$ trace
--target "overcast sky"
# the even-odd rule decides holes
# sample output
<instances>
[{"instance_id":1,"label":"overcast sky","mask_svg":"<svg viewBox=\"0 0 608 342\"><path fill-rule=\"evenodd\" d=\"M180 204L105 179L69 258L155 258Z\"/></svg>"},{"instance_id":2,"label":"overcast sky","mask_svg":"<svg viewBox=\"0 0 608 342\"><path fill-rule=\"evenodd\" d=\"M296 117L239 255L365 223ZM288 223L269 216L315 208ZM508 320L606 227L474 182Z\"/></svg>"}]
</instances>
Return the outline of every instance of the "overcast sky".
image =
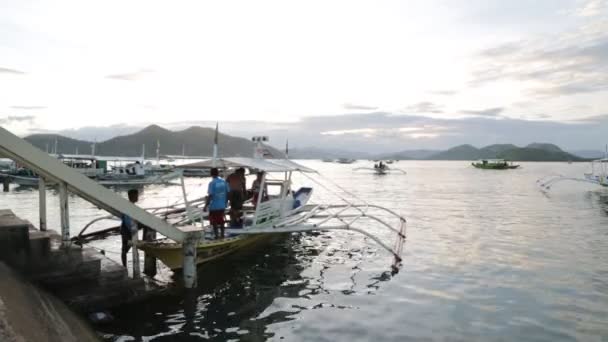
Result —
<instances>
[{"instance_id":1,"label":"overcast sky","mask_svg":"<svg viewBox=\"0 0 608 342\"><path fill-rule=\"evenodd\" d=\"M59 1L0 1L0 125L22 135L40 131L90 132L90 140L124 132L119 129L109 130L102 127L137 127L151 122L176 128L186 123L207 123L219 120L227 130L238 134L273 133L281 139L290 136L301 146L333 143L356 150L428 148L442 148L459 143L485 144L499 142L550 141L570 149L601 148L608 140L608 51L608 0L519 0L301 1Z\"/></svg>"}]
</instances>

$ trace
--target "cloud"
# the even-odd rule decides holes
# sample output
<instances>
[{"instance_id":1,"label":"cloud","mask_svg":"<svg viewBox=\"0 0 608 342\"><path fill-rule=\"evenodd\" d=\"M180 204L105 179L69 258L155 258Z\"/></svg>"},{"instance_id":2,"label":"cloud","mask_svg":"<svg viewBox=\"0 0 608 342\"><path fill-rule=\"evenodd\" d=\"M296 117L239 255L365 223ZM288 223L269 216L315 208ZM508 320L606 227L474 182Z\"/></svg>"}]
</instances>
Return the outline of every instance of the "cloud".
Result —
<instances>
[{"instance_id":1,"label":"cloud","mask_svg":"<svg viewBox=\"0 0 608 342\"><path fill-rule=\"evenodd\" d=\"M40 106L32 105L30 106L24 105L20 106L13 106L9 107L12 109L23 110L39 110L47 108L46 106Z\"/></svg>"},{"instance_id":2,"label":"cloud","mask_svg":"<svg viewBox=\"0 0 608 342\"><path fill-rule=\"evenodd\" d=\"M140 69L140 70L133 72L107 75L106 78L110 79L119 80L133 81L142 79L146 77L148 75L155 72L154 70L150 69Z\"/></svg>"},{"instance_id":3,"label":"cloud","mask_svg":"<svg viewBox=\"0 0 608 342\"><path fill-rule=\"evenodd\" d=\"M373 111L378 109L378 107L373 106L361 105L350 103L344 103L343 106L344 109L349 110L356 110L369 111Z\"/></svg>"},{"instance_id":4,"label":"cloud","mask_svg":"<svg viewBox=\"0 0 608 342\"><path fill-rule=\"evenodd\" d=\"M435 90L433 91L429 91L429 94L435 95L448 96L455 95L459 92L455 90Z\"/></svg>"},{"instance_id":5,"label":"cloud","mask_svg":"<svg viewBox=\"0 0 608 342\"><path fill-rule=\"evenodd\" d=\"M442 111L443 106L427 101L423 101L415 104L410 105L403 109L404 114L405 113L443 113L443 109Z\"/></svg>"},{"instance_id":6,"label":"cloud","mask_svg":"<svg viewBox=\"0 0 608 342\"><path fill-rule=\"evenodd\" d=\"M478 54L478 60L469 85L474 87L481 86L487 83L501 81L514 81L521 82L525 93L539 97L561 95L568 95L598 92L608 90L608 20L602 16L584 19L584 23L574 29L545 37L532 37L526 40L515 41L485 49ZM605 8L598 7L601 2L603 7L606 1L590 1L580 10L590 15L592 9Z\"/></svg>"},{"instance_id":7,"label":"cloud","mask_svg":"<svg viewBox=\"0 0 608 342\"><path fill-rule=\"evenodd\" d=\"M494 108L489 108L481 110L464 110L460 112L464 114L479 116L494 117L498 116L506 109L502 107L496 107Z\"/></svg>"},{"instance_id":8,"label":"cloud","mask_svg":"<svg viewBox=\"0 0 608 342\"><path fill-rule=\"evenodd\" d=\"M367 135L376 133L377 129L369 128L361 128L359 129L339 130L321 132L321 135L335 135L356 134L364 134L362 135L369 134Z\"/></svg>"},{"instance_id":9,"label":"cloud","mask_svg":"<svg viewBox=\"0 0 608 342\"><path fill-rule=\"evenodd\" d=\"M607 6L607 0L589 0L584 5L577 9L576 14L583 17L593 17L599 15Z\"/></svg>"},{"instance_id":10,"label":"cloud","mask_svg":"<svg viewBox=\"0 0 608 342\"><path fill-rule=\"evenodd\" d=\"M0 74L3 73L13 74L17 74L21 75L26 73L24 72L19 70L8 68L6 68L0 67Z\"/></svg>"},{"instance_id":11,"label":"cloud","mask_svg":"<svg viewBox=\"0 0 608 342\"><path fill-rule=\"evenodd\" d=\"M35 120L35 116L31 115L27 115L25 116L14 116L0 117L0 125L8 125L16 123L23 123L21 122L27 123L31 123Z\"/></svg>"}]
</instances>

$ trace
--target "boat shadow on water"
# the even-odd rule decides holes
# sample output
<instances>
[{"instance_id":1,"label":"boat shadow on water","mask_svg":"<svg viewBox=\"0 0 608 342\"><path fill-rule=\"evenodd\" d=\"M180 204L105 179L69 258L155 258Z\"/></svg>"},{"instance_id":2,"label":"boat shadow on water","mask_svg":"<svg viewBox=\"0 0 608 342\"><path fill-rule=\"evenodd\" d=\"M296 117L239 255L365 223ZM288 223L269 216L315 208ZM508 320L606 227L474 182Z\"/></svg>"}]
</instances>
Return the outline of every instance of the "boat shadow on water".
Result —
<instances>
[{"instance_id":1,"label":"boat shadow on water","mask_svg":"<svg viewBox=\"0 0 608 342\"><path fill-rule=\"evenodd\" d=\"M318 239L317 234L294 234L279 236L272 242L239 251L228 258L222 258L208 263L198 271L198 286L195 290L184 291L180 283L181 273L174 274L175 288L171 294L133 305L126 305L113 310L114 321L105 325L101 324L95 327L105 341L114 341L122 337L128 337L141 341L152 338L156 341L189 341L209 338L218 340L241 339L257 341L265 340L273 337L274 333L267 331L267 325L293 320L296 313L309 308L295 306L288 311L279 310L262 315L273 303L278 298L301 298L325 291L322 287L311 283L302 273L305 269L309 268L327 246L331 238L327 237L327 243L314 244L302 243L308 239ZM382 282L390 279L390 272L369 279L370 283L364 288L375 288ZM322 267L318 276L322 283L324 274L331 265L331 261L324 260L327 264ZM356 292L352 290L341 292L347 295ZM353 278L353 289L356 284ZM348 252L345 258L349 258Z\"/></svg>"}]
</instances>

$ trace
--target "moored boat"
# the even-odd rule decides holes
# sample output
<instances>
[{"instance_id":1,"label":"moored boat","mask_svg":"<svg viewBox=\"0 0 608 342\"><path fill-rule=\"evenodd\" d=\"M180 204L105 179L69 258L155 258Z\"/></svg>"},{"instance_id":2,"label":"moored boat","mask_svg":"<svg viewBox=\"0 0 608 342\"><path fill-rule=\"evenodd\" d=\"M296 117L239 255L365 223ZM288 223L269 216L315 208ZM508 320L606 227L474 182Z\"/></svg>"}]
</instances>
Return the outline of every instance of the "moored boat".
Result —
<instances>
[{"instance_id":1,"label":"moored boat","mask_svg":"<svg viewBox=\"0 0 608 342\"><path fill-rule=\"evenodd\" d=\"M312 187L302 187L295 192L292 187L292 174L296 172L306 174L318 174L314 170L285 159L227 158L216 161L221 165L231 165L265 172L260 187L267 190L268 196L258 196L258 203L246 202L244 209L243 228L226 228L227 238L215 239L211 232L211 226L203 226L206 232L196 246L196 263L202 264L227 255L248 246L252 246L267 242L280 235L297 232L333 230L348 230L358 232L369 237L391 253L398 260L405 236L405 219L388 209L366 204L356 204L347 202L338 205L309 203L313 193ZM165 238L154 241L139 241L137 247L156 257L171 269L180 269L183 264L183 244ZM390 247L370 232L369 227L361 228L356 224L368 220L379 223L380 227L388 228L397 235L396 247ZM383 219L374 215L372 210L379 210L397 220L397 228L389 224ZM187 217L189 212L199 212L198 208L184 211L183 216ZM185 224L192 224L196 219L181 221ZM206 213L201 219L206 219Z\"/></svg>"},{"instance_id":2,"label":"moored boat","mask_svg":"<svg viewBox=\"0 0 608 342\"><path fill-rule=\"evenodd\" d=\"M511 169L515 169L521 166L508 161L503 159L483 159L471 164L476 168L483 169L502 170Z\"/></svg>"}]
</instances>

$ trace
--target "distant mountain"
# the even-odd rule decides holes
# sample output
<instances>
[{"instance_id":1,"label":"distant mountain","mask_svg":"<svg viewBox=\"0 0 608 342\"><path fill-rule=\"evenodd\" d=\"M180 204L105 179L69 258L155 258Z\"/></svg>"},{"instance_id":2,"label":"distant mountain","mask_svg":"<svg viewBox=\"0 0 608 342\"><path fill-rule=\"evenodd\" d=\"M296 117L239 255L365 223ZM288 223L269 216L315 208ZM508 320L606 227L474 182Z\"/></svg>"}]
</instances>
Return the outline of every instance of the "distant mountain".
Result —
<instances>
[{"instance_id":1,"label":"distant mountain","mask_svg":"<svg viewBox=\"0 0 608 342\"><path fill-rule=\"evenodd\" d=\"M436 160L474 160L480 158L480 150L471 145L467 144L454 147L446 151L438 153L429 157L429 159Z\"/></svg>"},{"instance_id":2,"label":"distant mountain","mask_svg":"<svg viewBox=\"0 0 608 342\"><path fill-rule=\"evenodd\" d=\"M577 151L572 151L568 152L579 157L587 159L597 159L604 158L605 156L605 152L597 150L579 150Z\"/></svg>"},{"instance_id":3,"label":"distant mountain","mask_svg":"<svg viewBox=\"0 0 608 342\"><path fill-rule=\"evenodd\" d=\"M55 145L57 148L57 153L70 154L74 154L77 152L80 154L90 154L92 142L78 140L55 134L35 134L27 137L24 139L32 144L42 150L51 153L55 153Z\"/></svg>"},{"instance_id":4,"label":"distant mountain","mask_svg":"<svg viewBox=\"0 0 608 342\"><path fill-rule=\"evenodd\" d=\"M386 154L379 155L372 159L383 159L388 160L392 159L397 160L424 160L442 151L437 150L429 150L422 149L418 150L407 150Z\"/></svg>"},{"instance_id":5,"label":"distant mountain","mask_svg":"<svg viewBox=\"0 0 608 342\"><path fill-rule=\"evenodd\" d=\"M300 148L294 148L289 150L289 157L295 159L336 159L340 158L363 159L371 159L371 154L363 152L343 150L337 149L326 148L308 147L302 147Z\"/></svg>"},{"instance_id":6,"label":"distant mountain","mask_svg":"<svg viewBox=\"0 0 608 342\"><path fill-rule=\"evenodd\" d=\"M565 152L555 145L551 144L538 143L534 143L522 148L511 144L498 144L488 146L478 149L470 145L460 145L443 152L433 155L428 159L439 160L465 160L488 159L494 158L511 160L516 161L579 161L584 159Z\"/></svg>"},{"instance_id":7,"label":"distant mountain","mask_svg":"<svg viewBox=\"0 0 608 342\"><path fill-rule=\"evenodd\" d=\"M556 151L543 149L524 147L526 148L519 148L506 151L498 155L498 158L517 161L579 161L583 159L562 151Z\"/></svg>"},{"instance_id":8,"label":"distant mountain","mask_svg":"<svg viewBox=\"0 0 608 342\"><path fill-rule=\"evenodd\" d=\"M532 143L528 145L527 144L526 148L543 150L551 152L564 152L562 149L557 146L553 144L545 143Z\"/></svg>"},{"instance_id":9,"label":"distant mountain","mask_svg":"<svg viewBox=\"0 0 608 342\"><path fill-rule=\"evenodd\" d=\"M515 149L519 148L518 147L512 144L493 144L495 145L490 145L479 149L480 154L481 158L493 158L499 154L509 150Z\"/></svg>"},{"instance_id":10,"label":"distant mountain","mask_svg":"<svg viewBox=\"0 0 608 342\"><path fill-rule=\"evenodd\" d=\"M181 155L184 148L187 156L211 156L213 152L213 143L215 132L213 128L194 126L181 131L171 131L156 125L151 125L136 133L117 137L96 144L96 154L108 156L126 156L133 157L142 155L142 146L145 146L145 157L156 157L157 142L160 142L160 154L165 155ZM91 154L91 142L76 140L57 135L43 135L37 134L24 138L34 145L45 151L48 143L50 152L57 138L57 153L74 154L77 147L80 154ZM219 133L218 137L219 143L219 155L224 157L239 156L247 157L252 156L254 143L246 139ZM274 156L282 156L283 153L267 145L267 150Z\"/></svg>"}]
</instances>

